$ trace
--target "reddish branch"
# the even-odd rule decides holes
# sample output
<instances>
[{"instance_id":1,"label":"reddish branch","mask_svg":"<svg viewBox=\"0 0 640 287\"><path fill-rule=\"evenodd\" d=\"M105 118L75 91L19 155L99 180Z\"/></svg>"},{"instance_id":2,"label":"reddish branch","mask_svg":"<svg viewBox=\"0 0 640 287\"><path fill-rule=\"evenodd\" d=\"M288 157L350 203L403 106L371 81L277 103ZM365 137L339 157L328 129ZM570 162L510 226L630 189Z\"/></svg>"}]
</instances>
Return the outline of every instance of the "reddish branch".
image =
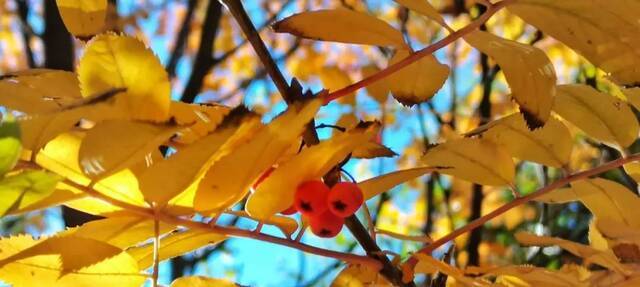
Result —
<instances>
[{"instance_id":1,"label":"reddish branch","mask_svg":"<svg viewBox=\"0 0 640 287\"><path fill-rule=\"evenodd\" d=\"M525 196L519 197L508 203L503 205L489 213L446 235L421 249L415 253L431 254L434 250L459 236L483 225L487 222L501 215L514 208L529 202L537 198L554 190L565 186L572 182L595 176L628 163L640 160L640 152L626 157L618 159L588 170L572 174L556 181L536 191ZM407 262L412 269L418 261L415 257L411 257Z\"/></svg>"},{"instance_id":2,"label":"reddish branch","mask_svg":"<svg viewBox=\"0 0 640 287\"><path fill-rule=\"evenodd\" d=\"M426 56L431 55L436 51L448 45L479 28L483 24L497 12L508 5L514 2L516 0L504 0L488 7L487 11L475 20L463 28L452 33L446 37L414 53L397 63L387 67L379 72L341 89L328 94L325 98L325 103L328 103L339 98L350 94L360 89L368 86L394 73Z\"/></svg>"}]
</instances>

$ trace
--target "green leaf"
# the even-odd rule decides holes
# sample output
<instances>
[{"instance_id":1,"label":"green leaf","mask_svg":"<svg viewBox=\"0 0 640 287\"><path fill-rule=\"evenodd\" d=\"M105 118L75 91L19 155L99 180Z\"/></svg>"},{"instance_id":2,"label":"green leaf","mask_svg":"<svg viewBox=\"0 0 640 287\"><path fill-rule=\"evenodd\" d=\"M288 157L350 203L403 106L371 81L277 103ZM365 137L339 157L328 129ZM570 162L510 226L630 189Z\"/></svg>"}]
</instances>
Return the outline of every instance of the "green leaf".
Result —
<instances>
[{"instance_id":1,"label":"green leaf","mask_svg":"<svg viewBox=\"0 0 640 287\"><path fill-rule=\"evenodd\" d=\"M3 120L0 124L0 176L5 174L9 171L13 169L19 158L22 150L20 140L20 130L17 122L10 120L12 121Z\"/></svg>"},{"instance_id":2,"label":"green leaf","mask_svg":"<svg viewBox=\"0 0 640 287\"><path fill-rule=\"evenodd\" d=\"M43 171L29 170L5 178L0 181L0 216L3 216L9 212L35 203L49 196L55 189L57 183L61 180L60 176Z\"/></svg>"}]
</instances>

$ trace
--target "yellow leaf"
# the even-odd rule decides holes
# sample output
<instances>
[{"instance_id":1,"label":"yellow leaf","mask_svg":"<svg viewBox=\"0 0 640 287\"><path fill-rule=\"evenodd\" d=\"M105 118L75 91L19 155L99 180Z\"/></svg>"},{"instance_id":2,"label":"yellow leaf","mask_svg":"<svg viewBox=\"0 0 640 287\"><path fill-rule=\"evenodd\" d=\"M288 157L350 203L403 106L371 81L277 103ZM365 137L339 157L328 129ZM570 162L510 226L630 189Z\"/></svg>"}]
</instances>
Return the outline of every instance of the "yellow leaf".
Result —
<instances>
[{"instance_id":1,"label":"yellow leaf","mask_svg":"<svg viewBox=\"0 0 640 287\"><path fill-rule=\"evenodd\" d=\"M213 131L222 121L227 114L231 111L228 107L219 105L212 105L190 104L172 101L170 107L170 117L179 125L184 126L188 126L188 128L181 130L178 135L179 136L173 140L179 143L187 144L191 143Z\"/></svg>"},{"instance_id":2,"label":"yellow leaf","mask_svg":"<svg viewBox=\"0 0 640 287\"><path fill-rule=\"evenodd\" d=\"M7 215L11 215L20 214L33 211L47 208L59 205L66 202L86 196L79 191L74 191L67 189L61 188L65 183L58 183L57 189L47 196L43 198L29 204L21 204L15 209L7 213Z\"/></svg>"},{"instance_id":3,"label":"yellow leaf","mask_svg":"<svg viewBox=\"0 0 640 287\"><path fill-rule=\"evenodd\" d=\"M566 120L583 130L587 134L592 137L607 144L617 144L621 147L626 147L632 144L638 136L640 128L634 113L628 105L622 100L607 94L598 91L586 85L564 85L558 86L558 93L554 105L554 111Z\"/></svg>"},{"instance_id":4,"label":"yellow leaf","mask_svg":"<svg viewBox=\"0 0 640 287\"><path fill-rule=\"evenodd\" d=\"M61 234L69 234L75 237L79 237L91 239L107 243L121 249L125 249L144 241L154 236L154 221L148 218L136 216L122 216L120 217L112 217L104 219L91 221L79 227L65 231ZM160 234L168 232L176 227L160 222L159 227Z\"/></svg>"},{"instance_id":5,"label":"yellow leaf","mask_svg":"<svg viewBox=\"0 0 640 287\"><path fill-rule=\"evenodd\" d=\"M417 61L388 76L385 80L389 87L394 98L404 105L409 106L425 102L434 96L437 91L441 89L448 77L450 69L447 65L439 63L433 55L429 55L424 57ZM392 65L398 62L409 56L409 50L398 50L388 64Z\"/></svg>"},{"instance_id":6,"label":"yellow leaf","mask_svg":"<svg viewBox=\"0 0 640 287\"><path fill-rule=\"evenodd\" d=\"M42 114L56 111L69 104L81 99L80 91L77 77L74 73L65 71L42 69L33 69L29 70L7 74L0 76L0 105L10 109L17 110L29 114Z\"/></svg>"},{"instance_id":7,"label":"yellow leaf","mask_svg":"<svg viewBox=\"0 0 640 287\"><path fill-rule=\"evenodd\" d=\"M502 118L491 123L489 128L483 135L484 138L506 147L513 156L523 160L527 160L536 162L553 167L561 168L569 163L573 143L571 135L566 126L561 122L552 116L543 127L532 131L529 130L523 118L520 114L512 114L512 115Z\"/></svg>"},{"instance_id":8,"label":"yellow leaf","mask_svg":"<svg viewBox=\"0 0 640 287\"><path fill-rule=\"evenodd\" d=\"M550 115L556 90L556 76L554 68L550 60L542 50L532 46L505 39L483 31L475 31L463 37L472 46L494 59L501 68L511 89L512 96L520 107L520 112L524 115L528 126L535 129L544 125Z\"/></svg>"},{"instance_id":9,"label":"yellow leaf","mask_svg":"<svg viewBox=\"0 0 640 287\"><path fill-rule=\"evenodd\" d=\"M637 182L640 181L640 163L638 162L633 162L623 165L623 167L626 173Z\"/></svg>"},{"instance_id":10,"label":"yellow leaf","mask_svg":"<svg viewBox=\"0 0 640 287\"><path fill-rule=\"evenodd\" d=\"M115 105L128 112L133 119L148 120L158 122L168 120L170 103L170 84L164 68L151 50L145 47L144 43L132 37L126 36L121 36L110 33L96 36L88 43L84 54L79 63L78 74L83 97L90 97L117 88L126 88L126 92L120 93L114 97Z\"/></svg>"},{"instance_id":11,"label":"yellow leaf","mask_svg":"<svg viewBox=\"0 0 640 287\"><path fill-rule=\"evenodd\" d=\"M448 28L448 26L438 11L426 0L393 0L396 2L407 8L424 16L439 24L444 27Z\"/></svg>"},{"instance_id":12,"label":"yellow leaf","mask_svg":"<svg viewBox=\"0 0 640 287\"><path fill-rule=\"evenodd\" d=\"M71 272L77 271L82 268L98 263L104 260L115 256L121 253L121 249L109 244L99 241L82 237L70 236L54 236L46 239L27 248L0 260L0 268L8 264L18 261L42 255L58 255L61 262L61 275ZM85 252L90 249L92 252Z\"/></svg>"},{"instance_id":13,"label":"yellow leaf","mask_svg":"<svg viewBox=\"0 0 640 287\"><path fill-rule=\"evenodd\" d=\"M215 245L227 238L223 235L217 234L204 230L188 230L186 231L180 231L171 233L160 240L159 257L161 261L175 257L195 250L206 246L210 244ZM147 269L153 265L153 243L148 244L132 248L127 250L130 255L138 261L139 269Z\"/></svg>"},{"instance_id":14,"label":"yellow leaf","mask_svg":"<svg viewBox=\"0 0 640 287\"><path fill-rule=\"evenodd\" d=\"M146 279L146 275L140 273L136 261L126 253L122 253L91 266L75 271L63 270L58 255L37 256L8 263L0 268L0 279L5 282L17 287L22 286L33 286L35 281L40 286L71 287L108 286L137 287L143 284ZM31 236L24 235L0 239L0 259L8 258L47 239L34 240Z\"/></svg>"},{"instance_id":15,"label":"yellow leaf","mask_svg":"<svg viewBox=\"0 0 640 287\"><path fill-rule=\"evenodd\" d=\"M540 30L570 47L603 70L611 74L612 79L617 83L623 85L637 84L640 80L640 52L637 48L640 44L640 39L636 36L640 30L640 25L637 21L637 15L640 10L640 4L633 1L617 0L602 2L598 1L568 0L563 1L547 0L523 0L508 6L509 10Z\"/></svg>"},{"instance_id":16,"label":"yellow leaf","mask_svg":"<svg viewBox=\"0 0 640 287\"><path fill-rule=\"evenodd\" d=\"M362 191L365 199L367 200L389 190L398 185L417 177L424 175L424 174L438 170L437 168L431 167L420 167L392 172L376 177L368 179L357 184Z\"/></svg>"},{"instance_id":17,"label":"yellow leaf","mask_svg":"<svg viewBox=\"0 0 640 287\"><path fill-rule=\"evenodd\" d=\"M280 164L259 186L255 192L249 196L246 207L247 212L253 217L261 219L267 219L291 206L296 188L301 182L319 179L355 149L372 138L371 130L376 128L374 123L367 126L361 127L334 136L330 139L304 150L289 160Z\"/></svg>"},{"instance_id":18,"label":"yellow leaf","mask_svg":"<svg viewBox=\"0 0 640 287\"><path fill-rule=\"evenodd\" d=\"M273 165L284 152L293 144L298 144L297 140L307 124L315 115L323 102L318 99L309 102L290 106L288 110L258 131L253 138L244 143L216 162L206 173L200 182L194 198L194 209L203 212L220 212L230 207L244 197L248 192L250 187L261 174Z\"/></svg>"},{"instance_id":19,"label":"yellow leaf","mask_svg":"<svg viewBox=\"0 0 640 287\"><path fill-rule=\"evenodd\" d=\"M36 157L36 163L46 169L56 173L72 181L81 185L86 186L90 184L91 180L84 175L81 170L78 163L78 152L83 135L80 133L67 133L59 136L48 144ZM136 178L132 171L127 168L98 181L94 186L94 189L106 195L135 205L146 206L142 195L138 187L138 183Z\"/></svg>"},{"instance_id":20,"label":"yellow leaf","mask_svg":"<svg viewBox=\"0 0 640 287\"><path fill-rule=\"evenodd\" d=\"M70 130L83 119L87 119L93 122L99 122L104 120L122 118L122 114L118 109L103 103L93 105L85 106L53 113L22 117L18 118L21 131L21 139L23 147L33 152L37 152L48 142L62 133Z\"/></svg>"},{"instance_id":21,"label":"yellow leaf","mask_svg":"<svg viewBox=\"0 0 640 287\"><path fill-rule=\"evenodd\" d=\"M640 87L635 87L631 88L622 88L621 91L627 99L627 101L637 109L640 110Z\"/></svg>"},{"instance_id":22,"label":"yellow leaf","mask_svg":"<svg viewBox=\"0 0 640 287\"><path fill-rule=\"evenodd\" d=\"M414 257L418 259L418 263L414 269L414 272L419 273L432 273L436 270L445 274L453 278L455 278L456 282L460 282L464 286L491 286L488 283L469 277L464 276L464 273L460 270L441 261L437 260L431 256L420 253L416 253Z\"/></svg>"},{"instance_id":23,"label":"yellow leaf","mask_svg":"<svg viewBox=\"0 0 640 287\"><path fill-rule=\"evenodd\" d=\"M435 167L448 167L439 171L440 172L479 184L496 186L501 185L507 185L513 181L515 174L515 168L514 163L511 157L505 150L494 143L485 139L464 138L446 142L429 149L422 159L427 165Z\"/></svg>"},{"instance_id":24,"label":"yellow leaf","mask_svg":"<svg viewBox=\"0 0 640 287\"><path fill-rule=\"evenodd\" d=\"M175 280L171 283L170 287L236 287L237 285L230 281L223 279L210 278L201 276L190 276L188 277L182 277Z\"/></svg>"},{"instance_id":25,"label":"yellow leaf","mask_svg":"<svg viewBox=\"0 0 640 287\"><path fill-rule=\"evenodd\" d=\"M316 40L369 45L402 47L406 47L402 34L387 23L368 14L347 9L337 9L333 10L322 10L299 13L275 23L273 27L276 32L285 33L289 33L299 37L308 38Z\"/></svg>"},{"instance_id":26,"label":"yellow leaf","mask_svg":"<svg viewBox=\"0 0 640 287\"><path fill-rule=\"evenodd\" d=\"M145 123L123 120L114 120L99 123L87 132L81 144L78 157L79 163L84 173L94 180L106 177L120 170L140 161L146 160L148 165L152 164L150 156L153 152L157 151L160 145L170 139L178 129L176 126L168 125L154 125Z\"/></svg>"},{"instance_id":27,"label":"yellow leaf","mask_svg":"<svg viewBox=\"0 0 640 287\"><path fill-rule=\"evenodd\" d=\"M389 92L389 88L385 78L367 86L366 89L369 95L370 96L379 103L383 103L387 100ZM367 65L361 69L361 73L364 79L365 78L369 77L380 71L378 67L374 65Z\"/></svg>"},{"instance_id":28,"label":"yellow leaf","mask_svg":"<svg viewBox=\"0 0 640 287\"><path fill-rule=\"evenodd\" d=\"M478 267L472 266L467 268L466 272L475 274L480 273L484 276L498 276L495 282L497 286L544 286L555 287L582 286L588 285L581 280L580 275L575 272L566 272L572 270L562 270L556 271L545 268L523 265L508 265L497 267Z\"/></svg>"},{"instance_id":29,"label":"yellow leaf","mask_svg":"<svg viewBox=\"0 0 640 287\"><path fill-rule=\"evenodd\" d=\"M543 236L537 236L533 234L525 232L519 232L515 234L516 239L522 244L527 245L545 246L556 245L569 252L585 260L585 265L589 265L589 263L594 263L612 270L628 275L632 271L620 263L611 250L601 251L602 250L597 250L589 246L558 238Z\"/></svg>"},{"instance_id":30,"label":"yellow leaf","mask_svg":"<svg viewBox=\"0 0 640 287\"><path fill-rule=\"evenodd\" d=\"M105 23L107 8L107 0L55 0L61 17L68 31L78 38L88 38L103 31Z\"/></svg>"},{"instance_id":31,"label":"yellow leaf","mask_svg":"<svg viewBox=\"0 0 640 287\"><path fill-rule=\"evenodd\" d=\"M333 281L331 285L333 287L351 287L374 286L394 286L378 272L367 267L363 265L349 264L339 273Z\"/></svg>"},{"instance_id":32,"label":"yellow leaf","mask_svg":"<svg viewBox=\"0 0 640 287\"><path fill-rule=\"evenodd\" d=\"M339 68L335 66L325 67L320 71L319 76L322 83L323 87L331 92L345 87L351 84L351 80L348 74L343 71ZM339 99L339 103L340 102L344 104L355 105L356 101L355 97L355 93L351 93Z\"/></svg>"},{"instance_id":33,"label":"yellow leaf","mask_svg":"<svg viewBox=\"0 0 640 287\"><path fill-rule=\"evenodd\" d=\"M352 157L362 159L370 159L382 157L394 157L399 155L392 150L384 145L371 141L370 141L353 151Z\"/></svg>"},{"instance_id":34,"label":"yellow leaf","mask_svg":"<svg viewBox=\"0 0 640 287\"><path fill-rule=\"evenodd\" d=\"M624 186L616 182L600 178L594 178L577 181L572 184L571 188L566 188L553 191L536 199L543 202L560 203L579 200L599 219L606 219L623 223L631 228L640 228L640 210L636 207L640 206L640 199L631 191Z\"/></svg>"}]
</instances>

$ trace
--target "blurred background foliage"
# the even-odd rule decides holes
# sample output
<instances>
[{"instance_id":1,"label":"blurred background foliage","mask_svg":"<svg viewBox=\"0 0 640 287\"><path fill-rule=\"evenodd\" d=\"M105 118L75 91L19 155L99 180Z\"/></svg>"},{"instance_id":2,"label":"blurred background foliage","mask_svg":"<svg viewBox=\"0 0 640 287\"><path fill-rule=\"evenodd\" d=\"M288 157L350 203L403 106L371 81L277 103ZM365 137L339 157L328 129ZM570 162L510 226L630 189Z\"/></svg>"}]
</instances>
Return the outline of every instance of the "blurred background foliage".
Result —
<instances>
[{"instance_id":1,"label":"blurred background foliage","mask_svg":"<svg viewBox=\"0 0 640 287\"><path fill-rule=\"evenodd\" d=\"M235 106L243 104L264 115L265 121L284 110L286 106L228 12L216 0L109 0L108 29L136 36L146 42L159 57L171 76L173 99L189 102L212 102ZM360 119L381 121L385 127L380 140L400 155L394 158L350 161L345 170L360 180L397 169L415 167L429 145L453 138L491 120L511 113L517 109L508 96L509 91L503 75L495 64L461 40L436 52L437 59L451 67L451 74L445 85L430 102L409 108L371 87L327 106L316 119L319 124L348 126ZM384 48L308 41L273 32L268 25L274 21L302 11L341 7L370 13L401 29L414 50L423 47L447 35L440 26L387 0L246 0L244 5L287 78L297 78L305 87L314 91L339 89L385 66L393 52ZM414 180L368 202L377 229L407 235L440 237L512 199L510 189L479 186L443 175L434 174ZM531 203L514 209L455 241L455 262L459 265L496 265L529 263L554 269L579 259L558 248L519 247L512 235L520 229L586 243L590 214L580 203L550 206L539 203ZM186 274L201 274L230 278L241 284L256 286L325 286L341 268L338 262L261 242L231 239L219 245L177 258L161 266L162 283ZM0 0L0 74L37 67L74 70L84 44L69 35L61 21L54 0ZM502 37L533 45L544 50L552 60L558 75L558 83L585 83L605 91L616 92L603 74L567 47L524 23L521 19L503 10L490 19L482 28ZM64 208L56 208L2 219L1 232L5 235L24 232L36 235L47 234L90 220L89 216ZM618 157L617 151L587 139L574 127L569 126L576 141L570 165L572 170L581 170ZM430 0L454 30L462 27L483 12L472 0ZM528 162L518 162L516 186L526 194L561 176L563 171ZM319 239L308 233L303 240L324 247L360 252L350 233L346 230L333 240ZM379 234L377 240L380 245L404 258L423 244ZM635 182L618 169L602 175L636 189ZM222 220L244 227L251 223L226 215ZM330 136L332 129L319 129L321 137Z\"/></svg>"}]
</instances>

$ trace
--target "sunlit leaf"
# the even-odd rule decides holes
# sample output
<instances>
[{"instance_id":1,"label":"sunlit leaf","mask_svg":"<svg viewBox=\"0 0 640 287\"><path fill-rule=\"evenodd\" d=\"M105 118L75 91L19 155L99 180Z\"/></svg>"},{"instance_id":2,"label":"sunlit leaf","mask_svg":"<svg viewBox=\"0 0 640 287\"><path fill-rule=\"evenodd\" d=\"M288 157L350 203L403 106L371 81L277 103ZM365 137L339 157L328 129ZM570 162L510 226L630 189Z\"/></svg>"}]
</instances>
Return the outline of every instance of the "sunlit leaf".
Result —
<instances>
[{"instance_id":1,"label":"sunlit leaf","mask_svg":"<svg viewBox=\"0 0 640 287\"><path fill-rule=\"evenodd\" d=\"M186 277L182 277L175 280L171 283L170 287L234 287L239 286L234 283L230 281L223 279L210 278L201 276L190 276Z\"/></svg>"},{"instance_id":2,"label":"sunlit leaf","mask_svg":"<svg viewBox=\"0 0 640 287\"><path fill-rule=\"evenodd\" d=\"M558 94L555 100L553 110L563 118L581 129L590 136L609 145L613 144L617 144L622 147L626 147L633 143L638 136L640 128L638 123L632 110L623 100L598 91L586 85L562 85L557 87Z\"/></svg>"},{"instance_id":3,"label":"sunlit leaf","mask_svg":"<svg viewBox=\"0 0 640 287\"><path fill-rule=\"evenodd\" d=\"M102 32L105 22L107 7L107 0L56 0L57 6L63 21L68 31L78 38L86 38Z\"/></svg>"},{"instance_id":4,"label":"sunlit leaf","mask_svg":"<svg viewBox=\"0 0 640 287\"><path fill-rule=\"evenodd\" d=\"M289 160L280 164L260 185L254 193L249 196L246 208L249 214L256 218L267 219L273 215L290 207L293 202L294 193L298 185L305 181L318 179L343 160L353 150L366 142L372 137L370 128L363 126L334 136L330 139L308 148Z\"/></svg>"},{"instance_id":5,"label":"sunlit leaf","mask_svg":"<svg viewBox=\"0 0 640 287\"><path fill-rule=\"evenodd\" d=\"M319 73L319 77L322 83L324 89L330 90L330 92L338 90L347 86L351 84L352 82L348 74L343 71L339 68L335 66L328 67L324 67ZM339 99L339 102L345 104L355 105L355 93L351 93Z\"/></svg>"},{"instance_id":6,"label":"sunlit leaf","mask_svg":"<svg viewBox=\"0 0 640 287\"><path fill-rule=\"evenodd\" d=\"M182 129L174 140L175 141L181 143L191 143L213 131L222 121L227 114L231 111L229 107L218 105L210 105L190 104L172 101L170 107L170 117L179 125L189 127L185 129Z\"/></svg>"},{"instance_id":7,"label":"sunlit leaf","mask_svg":"<svg viewBox=\"0 0 640 287\"><path fill-rule=\"evenodd\" d=\"M363 265L350 264L345 267L336 277L331 284L332 287L362 286L394 286L379 273Z\"/></svg>"},{"instance_id":8,"label":"sunlit leaf","mask_svg":"<svg viewBox=\"0 0 640 287\"><path fill-rule=\"evenodd\" d=\"M366 89L369 95L379 103L383 103L387 100L389 92L389 88L385 78L367 86ZM364 78L369 77L380 71L378 67L374 65L367 65L361 69L361 73Z\"/></svg>"},{"instance_id":9,"label":"sunlit leaf","mask_svg":"<svg viewBox=\"0 0 640 287\"><path fill-rule=\"evenodd\" d=\"M511 115L489 123L487 131L482 134L482 137L489 140L506 147L513 156L523 160L527 160L537 162L546 165L559 168L568 164L570 159L573 144L573 140L569 131L563 123L551 116L544 127L532 131L529 130L523 118L520 114L513 114Z\"/></svg>"},{"instance_id":10,"label":"sunlit leaf","mask_svg":"<svg viewBox=\"0 0 640 287\"><path fill-rule=\"evenodd\" d=\"M595 1L569 0L562 1L548 0L523 0L508 6L509 11L514 13L543 32L560 41L573 49L603 70L611 74L611 78L618 84L628 85L637 84L640 80L639 58L640 52L637 48L640 44L640 40L636 36L640 29L640 25L637 21L637 14L640 9L640 3L632 1L616 0L603 2Z\"/></svg>"},{"instance_id":11,"label":"sunlit leaf","mask_svg":"<svg viewBox=\"0 0 640 287\"><path fill-rule=\"evenodd\" d=\"M560 270L555 271L550 269L524 265L508 265L497 267L469 267L466 271L473 274L482 274L487 277L492 276L497 276L496 283L506 286L550 286L554 287L577 286L584 286L586 283L581 280L580 275L575 272L569 272L565 266ZM514 277L522 281L514 282Z\"/></svg>"},{"instance_id":12,"label":"sunlit leaf","mask_svg":"<svg viewBox=\"0 0 640 287\"><path fill-rule=\"evenodd\" d=\"M81 97L78 81L75 73L65 71L44 69L32 69L29 70L7 74L0 76L0 105L10 109L17 110L29 114L37 114L53 112L82 98Z\"/></svg>"},{"instance_id":13,"label":"sunlit leaf","mask_svg":"<svg viewBox=\"0 0 640 287\"><path fill-rule=\"evenodd\" d=\"M513 181L515 174L515 166L511 156L502 148L489 140L472 138L464 138L445 142L429 149L422 159L427 165L434 167L447 167L439 172L447 174L476 183L486 185L507 185Z\"/></svg>"},{"instance_id":14,"label":"sunlit leaf","mask_svg":"<svg viewBox=\"0 0 640 287\"><path fill-rule=\"evenodd\" d=\"M178 127L171 125L154 125L145 123L123 120L113 120L99 123L87 132L81 143L78 157L79 163L83 170L84 174L94 179L98 178L102 178L140 161L147 160L148 165L152 164L150 154L158 150L159 146L173 136L178 129Z\"/></svg>"},{"instance_id":15,"label":"sunlit leaf","mask_svg":"<svg viewBox=\"0 0 640 287\"><path fill-rule=\"evenodd\" d=\"M406 106L412 106L429 100L441 89L448 77L450 69L447 65L439 63L434 56L430 55L424 57L417 61L388 76L385 80L394 98ZM397 63L409 56L409 50L398 50L390 60L389 65Z\"/></svg>"},{"instance_id":16,"label":"sunlit leaf","mask_svg":"<svg viewBox=\"0 0 640 287\"><path fill-rule=\"evenodd\" d=\"M0 198L0 217L15 210L28 206L45 198L51 194L55 189L57 183L61 178L57 175L41 171L31 170L27 170L20 173L11 175L0 180L0 194L3 194Z\"/></svg>"},{"instance_id":17,"label":"sunlit leaf","mask_svg":"<svg viewBox=\"0 0 640 287\"><path fill-rule=\"evenodd\" d=\"M32 286L35 281L38 285L62 287L93 286L111 286L138 287L145 281L146 275L140 274L136 261L126 253L121 253L115 256L91 266L83 268L77 271L72 271L63 269L58 255L36 256L8 263L0 268L0 279L14 286ZM4 259L9 258L42 242L47 239L35 240L27 234L0 239L0 258ZM83 253L80 257L86 256Z\"/></svg>"},{"instance_id":18,"label":"sunlit leaf","mask_svg":"<svg viewBox=\"0 0 640 287\"><path fill-rule=\"evenodd\" d=\"M94 96L116 88L125 88L126 92L115 95L114 104L124 110L129 112L132 118L159 122L167 119L169 115L170 97L170 84L164 68L154 54L141 41L129 36L121 36L110 33L96 36L87 44L85 52L79 63L78 74L81 90L84 97Z\"/></svg>"},{"instance_id":19,"label":"sunlit leaf","mask_svg":"<svg viewBox=\"0 0 640 287\"><path fill-rule=\"evenodd\" d=\"M439 168L429 167L423 167L421 168L417 168L395 171L376 177L365 180L359 183L358 184L363 193L365 200L369 199L389 190L398 185L415 178L430 172L437 171Z\"/></svg>"},{"instance_id":20,"label":"sunlit leaf","mask_svg":"<svg viewBox=\"0 0 640 287\"><path fill-rule=\"evenodd\" d=\"M411 10L425 16L430 19L443 26L444 27L448 27L442 16L438 12L427 0L394 0L394 1Z\"/></svg>"},{"instance_id":21,"label":"sunlit leaf","mask_svg":"<svg viewBox=\"0 0 640 287\"><path fill-rule=\"evenodd\" d=\"M189 230L185 231L179 231L171 233L161 239L160 244L159 257L161 261L181 255L209 245L215 245L227 238L223 235L217 234L204 230ZM153 243L151 243L132 248L126 251L138 261L138 265L142 269L150 268L153 264Z\"/></svg>"},{"instance_id":22,"label":"sunlit leaf","mask_svg":"<svg viewBox=\"0 0 640 287\"><path fill-rule=\"evenodd\" d=\"M212 212L221 211L230 207L245 196L253 183L261 174L275 163L278 159L291 145L298 144L297 140L303 131L306 125L315 115L321 105L321 100L314 100L304 104L291 106L287 111L259 130L254 137L236 148L226 156L214 163L200 182L194 200L194 208L199 211Z\"/></svg>"},{"instance_id":23,"label":"sunlit leaf","mask_svg":"<svg viewBox=\"0 0 640 287\"><path fill-rule=\"evenodd\" d=\"M117 216L88 222L79 227L64 232L63 234L69 234L73 236L91 239L101 241L117 247L123 249L133 246L154 236L154 220L145 217L131 216ZM171 231L175 226L159 222L159 232L162 234Z\"/></svg>"},{"instance_id":24,"label":"sunlit leaf","mask_svg":"<svg viewBox=\"0 0 640 287\"><path fill-rule=\"evenodd\" d=\"M501 68L510 87L513 99L518 103L527 123L530 128L538 128L545 124L550 115L556 88L556 75L553 65L545 53L538 48L502 38L483 31L475 31L463 37L470 45L494 59Z\"/></svg>"},{"instance_id":25,"label":"sunlit leaf","mask_svg":"<svg viewBox=\"0 0 640 287\"><path fill-rule=\"evenodd\" d=\"M630 274L630 270L620 263L611 250L603 251L595 249L589 246L558 238L543 236L537 236L533 234L524 232L519 232L515 234L516 239L522 244L527 245L545 246L556 245L571 253L584 259L586 264L593 263L624 274Z\"/></svg>"},{"instance_id":26,"label":"sunlit leaf","mask_svg":"<svg viewBox=\"0 0 640 287\"><path fill-rule=\"evenodd\" d=\"M20 141L20 130L17 123L13 120L3 119L0 123L0 177L12 170L20 157L22 149Z\"/></svg>"},{"instance_id":27,"label":"sunlit leaf","mask_svg":"<svg viewBox=\"0 0 640 287\"><path fill-rule=\"evenodd\" d=\"M385 22L365 13L355 11L348 9L335 9L333 10L324 10L305 12L291 16L273 24L274 31L282 33L289 33L299 37L308 38L316 40L340 42L346 43L385 46L406 47L401 33ZM322 22L322 26L317 24Z\"/></svg>"},{"instance_id":28,"label":"sunlit leaf","mask_svg":"<svg viewBox=\"0 0 640 287\"><path fill-rule=\"evenodd\" d=\"M414 269L414 272L419 274L423 273L430 274L435 272L433 271L438 271L443 273L453 278L455 278L456 282L459 282L465 286L490 286L490 284L484 282L470 277L466 277L463 272L459 269L453 266L451 266L428 255L417 253L414 257L418 259L418 262Z\"/></svg>"}]
</instances>

